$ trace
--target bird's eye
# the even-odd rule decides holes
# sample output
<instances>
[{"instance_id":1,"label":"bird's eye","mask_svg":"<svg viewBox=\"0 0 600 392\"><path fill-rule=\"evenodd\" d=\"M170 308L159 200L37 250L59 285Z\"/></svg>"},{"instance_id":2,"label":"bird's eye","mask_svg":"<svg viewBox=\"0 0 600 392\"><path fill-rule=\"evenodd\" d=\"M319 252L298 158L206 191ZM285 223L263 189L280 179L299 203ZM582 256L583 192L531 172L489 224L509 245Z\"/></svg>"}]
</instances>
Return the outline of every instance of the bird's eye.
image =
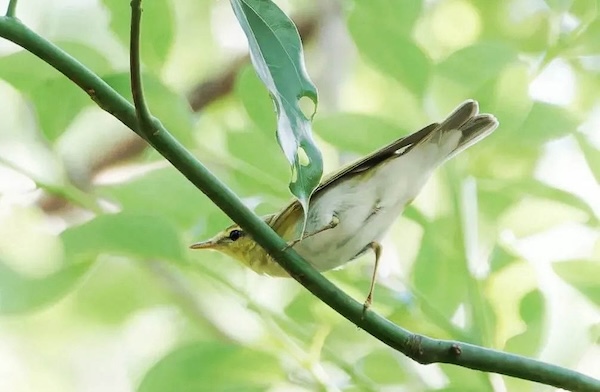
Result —
<instances>
[{"instance_id":1,"label":"bird's eye","mask_svg":"<svg viewBox=\"0 0 600 392\"><path fill-rule=\"evenodd\" d=\"M235 229L237 230L232 230L229 234L229 239L233 241L235 241L239 239L243 234L243 232L239 230Z\"/></svg>"}]
</instances>

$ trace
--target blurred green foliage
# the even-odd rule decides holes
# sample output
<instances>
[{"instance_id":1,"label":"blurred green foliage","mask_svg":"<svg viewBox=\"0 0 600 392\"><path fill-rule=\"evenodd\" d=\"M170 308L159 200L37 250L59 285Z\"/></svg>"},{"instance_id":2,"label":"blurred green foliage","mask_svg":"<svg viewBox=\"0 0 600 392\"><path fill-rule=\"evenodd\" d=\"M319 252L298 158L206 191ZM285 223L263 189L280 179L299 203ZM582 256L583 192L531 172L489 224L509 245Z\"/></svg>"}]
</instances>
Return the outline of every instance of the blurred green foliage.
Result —
<instances>
[{"instance_id":1,"label":"blurred green foliage","mask_svg":"<svg viewBox=\"0 0 600 392\"><path fill-rule=\"evenodd\" d=\"M600 377L598 337L600 288L598 93L599 18L597 1L514 1L453 0L442 2L375 0L346 0L333 7L327 2L293 0L279 3L288 13L316 19L324 28L305 43L307 66L313 80L338 81L317 86L336 102L322 101L314 122L315 135L330 170L442 117L465 98L479 100L482 111L496 114L502 126L491 136L442 167L385 239L383 264L373 308L404 328L437 338L456 339L543 359ZM3 390L88 390L99 385L108 390L329 390L492 391L500 381L510 390L551 390L531 384L445 365L418 366L357 329L290 280L256 276L221 254L188 252L185 245L218 232L230 222L212 203L150 149L125 153L133 138L69 81L30 54L14 50L0 57L0 309L0 358L0 365L12 360L26 377L0 379ZM267 93L249 65L237 70L231 91L194 115L183 97L196 85L224 71L245 43L227 2L181 0L144 3L142 49L145 87L151 109L174 134L260 214L273 212L288 200L289 168L275 138L275 112ZM94 19L99 12L107 16L102 25L108 39L94 39L95 30L60 35L43 24L75 24L70 13L18 13L24 23L40 23L36 31L54 41L129 99L126 54L129 19L128 2L106 1L85 5L78 18ZM56 190L77 185L106 212L96 216L75 205L53 210L28 178ZM369 283L373 260L368 256L326 276L362 302ZM97 170L98 157L113 162L109 169ZM85 186L74 173L91 175ZM343 70L330 67L341 58ZM68 7L60 2L45 7ZM535 93L536 83L546 87Z\"/></svg>"}]
</instances>

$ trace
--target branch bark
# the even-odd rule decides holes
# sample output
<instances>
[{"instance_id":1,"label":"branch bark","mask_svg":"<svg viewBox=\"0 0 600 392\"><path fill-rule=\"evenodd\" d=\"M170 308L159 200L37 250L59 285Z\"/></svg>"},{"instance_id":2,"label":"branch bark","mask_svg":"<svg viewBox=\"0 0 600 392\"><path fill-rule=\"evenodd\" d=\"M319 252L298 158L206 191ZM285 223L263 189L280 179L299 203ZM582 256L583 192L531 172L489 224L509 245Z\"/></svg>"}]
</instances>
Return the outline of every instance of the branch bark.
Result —
<instances>
[{"instance_id":1,"label":"branch bark","mask_svg":"<svg viewBox=\"0 0 600 392\"><path fill-rule=\"evenodd\" d=\"M209 171L159 123L149 132L142 131L139 126L135 108L101 79L72 57L29 29L14 17L0 17L0 36L13 42L27 50L52 66L82 88L101 108L114 116L139 135L146 138L150 144L168 160L185 176L231 218L252 235L254 239L274 257L291 276L322 301L353 323L384 343L422 364L439 362L457 365L477 370L497 373L550 385L568 390L585 392L600 391L600 381L578 372L536 360L456 341L440 340L412 333L371 311L363 316L362 305L352 299L321 275L307 263L292 249L286 249L286 242L239 200L236 195Z\"/></svg>"}]
</instances>

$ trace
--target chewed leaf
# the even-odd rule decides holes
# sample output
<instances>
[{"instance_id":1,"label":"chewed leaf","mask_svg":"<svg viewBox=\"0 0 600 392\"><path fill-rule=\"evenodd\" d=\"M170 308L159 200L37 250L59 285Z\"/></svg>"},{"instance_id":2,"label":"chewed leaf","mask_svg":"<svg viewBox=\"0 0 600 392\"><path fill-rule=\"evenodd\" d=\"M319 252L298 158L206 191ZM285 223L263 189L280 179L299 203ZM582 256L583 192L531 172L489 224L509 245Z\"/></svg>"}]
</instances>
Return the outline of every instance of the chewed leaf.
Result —
<instances>
[{"instance_id":1,"label":"chewed leaf","mask_svg":"<svg viewBox=\"0 0 600 392\"><path fill-rule=\"evenodd\" d=\"M322 156L312 137L311 119L314 113L309 116L304 114L300 103L301 99L310 99L317 108L317 90L307 75L303 59L303 50L298 32L292 21L270 0L231 0L232 7L247 37L253 65L258 75L267 88L275 104L277 115L277 139L293 171L289 188L302 205L306 215L310 197L320 181L323 169Z\"/></svg>"}]
</instances>

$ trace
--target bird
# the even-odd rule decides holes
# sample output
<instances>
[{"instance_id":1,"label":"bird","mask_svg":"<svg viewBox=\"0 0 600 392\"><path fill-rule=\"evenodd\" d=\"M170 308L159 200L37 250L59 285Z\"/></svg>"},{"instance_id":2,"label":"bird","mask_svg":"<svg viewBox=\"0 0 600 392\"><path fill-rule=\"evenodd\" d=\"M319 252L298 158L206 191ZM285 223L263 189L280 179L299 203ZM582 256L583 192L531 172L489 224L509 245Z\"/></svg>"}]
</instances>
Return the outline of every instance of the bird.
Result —
<instances>
[{"instance_id":1,"label":"bird","mask_svg":"<svg viewBox=\"0 0 600 392\"><path fill-rule=\"evenodd\" d=\"M312 195L306 216L299 201L294 199L276 213L264 216L263 220L309 263L320 272L336 269L370 251L374 252L375 262L369 290L364 306L365 311L371 306L377 273L382 250L381 240L405 207L413 201L436 168L448 160L491 134L500 124L492 114L480 114L478 102L467 99L441 122L433 123L410 135L402 137L333 173L321 182ZM247 233L238 224L232 224L210 239L192 244L189 248L216 250L236 259L257 273L278 277L289 277L288 273Z\"/></svg>"}]
</instances>

